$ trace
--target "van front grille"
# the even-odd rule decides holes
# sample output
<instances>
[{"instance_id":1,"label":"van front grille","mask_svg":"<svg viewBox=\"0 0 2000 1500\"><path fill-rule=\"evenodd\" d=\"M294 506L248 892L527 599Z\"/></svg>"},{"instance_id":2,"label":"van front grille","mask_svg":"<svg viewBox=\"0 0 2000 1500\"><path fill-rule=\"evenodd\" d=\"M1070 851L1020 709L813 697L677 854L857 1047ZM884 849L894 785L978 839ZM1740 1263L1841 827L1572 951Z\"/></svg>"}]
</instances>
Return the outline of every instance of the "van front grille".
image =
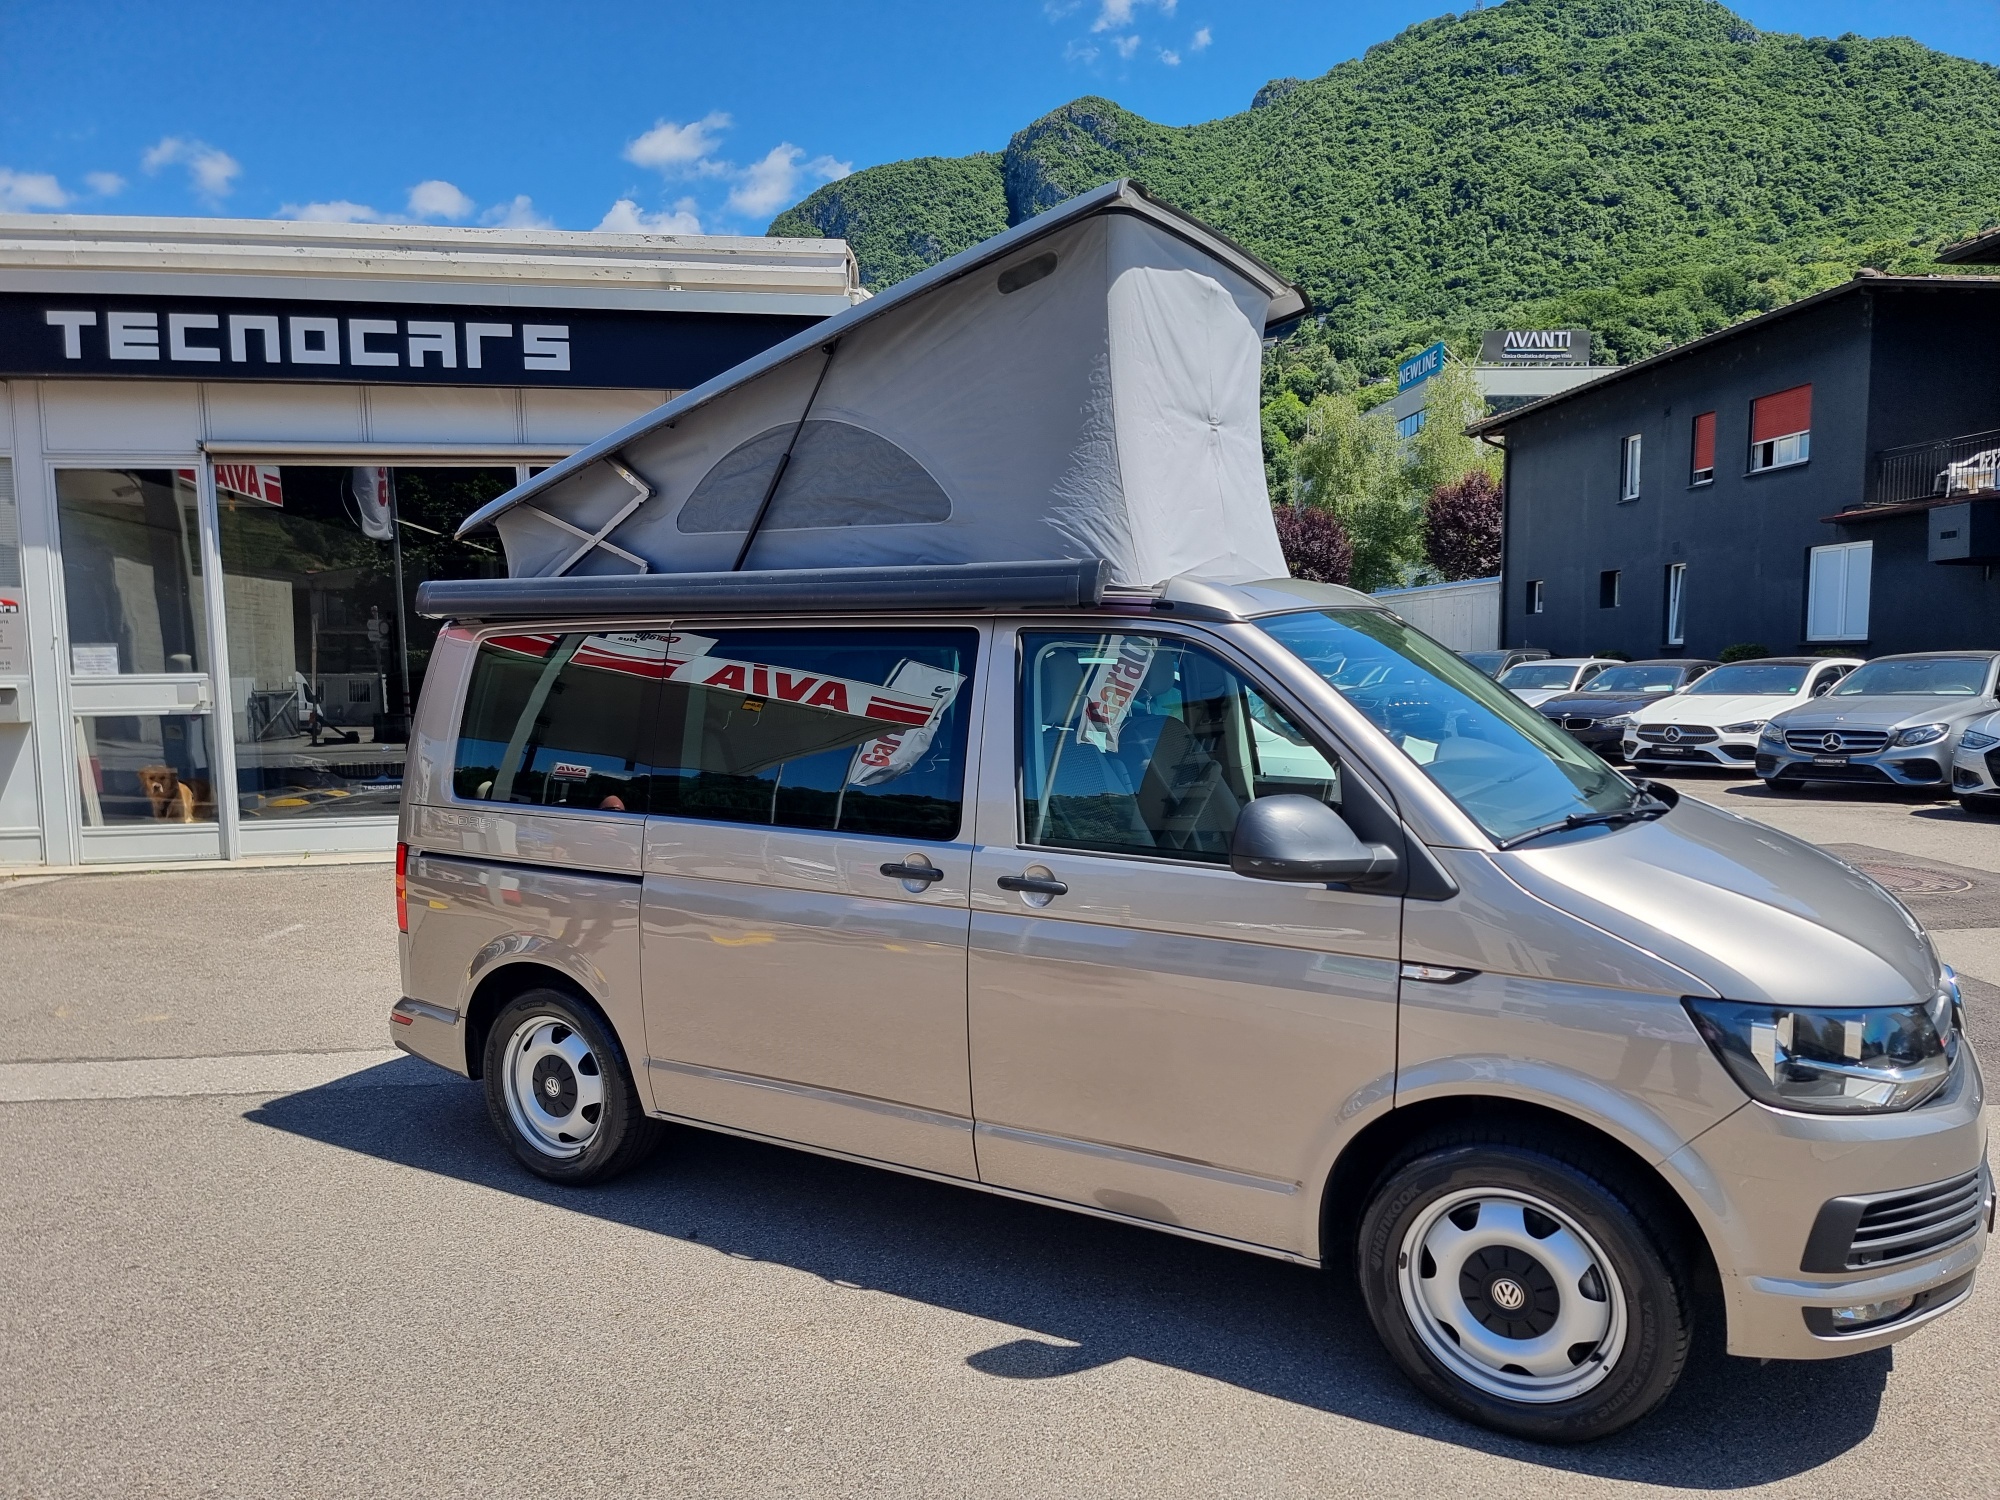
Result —
<instances>
[{"instance_id":1,"label":"van front grille","mask_svg":"<svg viewBox=\"0 0 2000 1500\"><path fill-rule=\"evenodd\" d=\"M1990 1189L1985 1166L1942 1181L1902 1191L1831 1199L1823 1207L1810 1234L1802 1269L1808 1272L1844 1272L1887 1265L1931 1255L1975 1234L1987 1212Z\"/></svg>"}]
</instances>

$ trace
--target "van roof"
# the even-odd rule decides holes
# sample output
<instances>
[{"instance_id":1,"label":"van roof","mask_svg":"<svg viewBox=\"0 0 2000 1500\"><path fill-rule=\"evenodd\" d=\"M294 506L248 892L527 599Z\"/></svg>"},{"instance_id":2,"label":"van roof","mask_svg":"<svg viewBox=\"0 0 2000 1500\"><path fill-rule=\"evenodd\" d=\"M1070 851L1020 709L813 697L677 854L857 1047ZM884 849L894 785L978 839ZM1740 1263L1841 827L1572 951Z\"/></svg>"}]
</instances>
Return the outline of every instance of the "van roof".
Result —
<instances>
[{"instance_id":1,"label":"van roof","mask_svg":"<svg viewBox=\"0 0 2000 1500\"><path fill-rule=\"evenodd\" d=\"M423 618L484 621L586 618L682 619L703 616L984 613L1027 610L1087 610L1205 620L1247 620L1280 613L1319 609L1383 609L1381 602L1350 588L1286 578L1231 585L1183 577L1146 591L1108 587L1108 569L1101 558L1037 563L990 563L665 574L591 575L426 581L417 589L416 610Z\"/></svg>"}]
</instances>

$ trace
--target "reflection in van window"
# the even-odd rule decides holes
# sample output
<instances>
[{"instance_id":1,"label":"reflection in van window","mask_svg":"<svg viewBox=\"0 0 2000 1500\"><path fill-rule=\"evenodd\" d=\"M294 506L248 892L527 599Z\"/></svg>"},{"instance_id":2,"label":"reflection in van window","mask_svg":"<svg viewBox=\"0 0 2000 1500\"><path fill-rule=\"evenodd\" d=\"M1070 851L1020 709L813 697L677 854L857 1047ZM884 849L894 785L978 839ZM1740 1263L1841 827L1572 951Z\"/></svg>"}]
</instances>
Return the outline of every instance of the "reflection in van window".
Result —
<instances>
[{"instance_id":1,"label":"reflection in van window","mask_svg":"<svg viewBox=\"0 0 2000 1500\"><path fill-rule=\"evenodd\" d=\"M1383 611L1356 609L1288 614L1258 620L1258 625L1341 693L1497 841L1560 822L1568 816L1622 811L1634 805L1634 788L1604 762L1458 656Z\"/></svg>"},{"instance_id":2,"label":"reflection in van window","mask_svg":"<svg viewBox=\"0 0 2000 1500\"><path fill-rule=\"evenodd\" d=\"M671 816L941 841L956 838L960 826L976 633L964 630L692 630L671 635L654 750L653 812Z\"/></svg>"},{"instance_id":3,"label":"reflection in van window","mask_svg":"<svg viewBox=\"0 0 2000 1500\"><path fill-rule=\"evenodd\" d=\"M666 652L662 635L639 632L623 634L515 634L490 637L482 644L473 670L456 756L453 791L462 799L561 808L572 811L644 814L649 773L641 755L642 734L654 702Z\"/></svg>"},{"instance_id":4,"label":"reflection in van window","mask_svg":"<svg viewBox=\"0 0 2000 1500\"><path fill-rule=\"evenodd\" d=\"M1238 812L1258 795L1305 794L1339 807L1339 770L1292 721L1230 667L1206 651L1168 637L1132 634L1025 634L1021 742L1023 838L1027 844L1226 862Z\"/></svg>"}]
</instances>

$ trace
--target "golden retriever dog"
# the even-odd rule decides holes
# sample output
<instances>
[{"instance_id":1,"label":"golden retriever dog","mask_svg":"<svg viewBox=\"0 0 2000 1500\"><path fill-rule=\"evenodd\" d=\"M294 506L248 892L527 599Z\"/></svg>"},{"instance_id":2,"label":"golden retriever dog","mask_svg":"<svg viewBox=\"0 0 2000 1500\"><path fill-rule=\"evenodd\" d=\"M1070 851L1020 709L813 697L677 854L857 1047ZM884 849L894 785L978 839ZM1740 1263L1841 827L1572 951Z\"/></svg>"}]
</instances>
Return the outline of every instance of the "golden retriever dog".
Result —
<instances>
[{"instance_id":1,"label":"golden retriever dog","mask_svg":"<svg viewBox=\"0 0 2000 1500\"><path fill-rule=\"evenodd\" d=\"M156 820L185 823L208 821L212 816L209 806L209 788L205 782L183 781L172 767L161 763L140 768L137 774L150 803Z\"/></svg>"}]
</instances>

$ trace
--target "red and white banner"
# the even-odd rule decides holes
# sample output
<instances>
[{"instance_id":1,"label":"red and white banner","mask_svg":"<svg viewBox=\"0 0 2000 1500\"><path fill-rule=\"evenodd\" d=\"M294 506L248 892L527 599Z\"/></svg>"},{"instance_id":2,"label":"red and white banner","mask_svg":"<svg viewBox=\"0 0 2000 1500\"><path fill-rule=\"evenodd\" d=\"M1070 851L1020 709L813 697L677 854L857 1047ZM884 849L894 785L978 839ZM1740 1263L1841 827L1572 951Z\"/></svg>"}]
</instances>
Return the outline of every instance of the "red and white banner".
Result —
<instances>
[{"instance_id":1,"label":"red and white banner","mask_svg":"<svg viewBox=\"0 0 2000 1500\"><path fill-rule=\"evenodd\" d=\"M1107 636L1103 657L1090 679L1080 706L1076 743L1112 753L1119 749L1119 734L1149 671L1159 643L1152 637Z\"/></svg>"},{"instance_id":2,"label":"red and white banner","mask_svg":"<svg viewBox=\"0 0 2000 1500\"><path fill-rule=\"evenodd\" d=\"M218 497L224 499L244 499L281 508L284 502L280 467L273 465L218 462L213 466ZM178 477L191 487L196 484L196 472L192 469L181 469L176 471Z\"/></svg>"},{"instance_id":3,"label":"red and white banner","mask_svg":"<svg viewBox=\"0 0 2000 1500\"><path fill-rule=\"evenodd\" d=\"M847 777L848 785L875 786L894 780L915 765L930 748L938 722L954 700L964 675L913 661L903 661L890 675L888 687L895 691L927 696L931 703L930 716L923 725L882 735L857 748Z\"/></svg>"}]
</instances>

